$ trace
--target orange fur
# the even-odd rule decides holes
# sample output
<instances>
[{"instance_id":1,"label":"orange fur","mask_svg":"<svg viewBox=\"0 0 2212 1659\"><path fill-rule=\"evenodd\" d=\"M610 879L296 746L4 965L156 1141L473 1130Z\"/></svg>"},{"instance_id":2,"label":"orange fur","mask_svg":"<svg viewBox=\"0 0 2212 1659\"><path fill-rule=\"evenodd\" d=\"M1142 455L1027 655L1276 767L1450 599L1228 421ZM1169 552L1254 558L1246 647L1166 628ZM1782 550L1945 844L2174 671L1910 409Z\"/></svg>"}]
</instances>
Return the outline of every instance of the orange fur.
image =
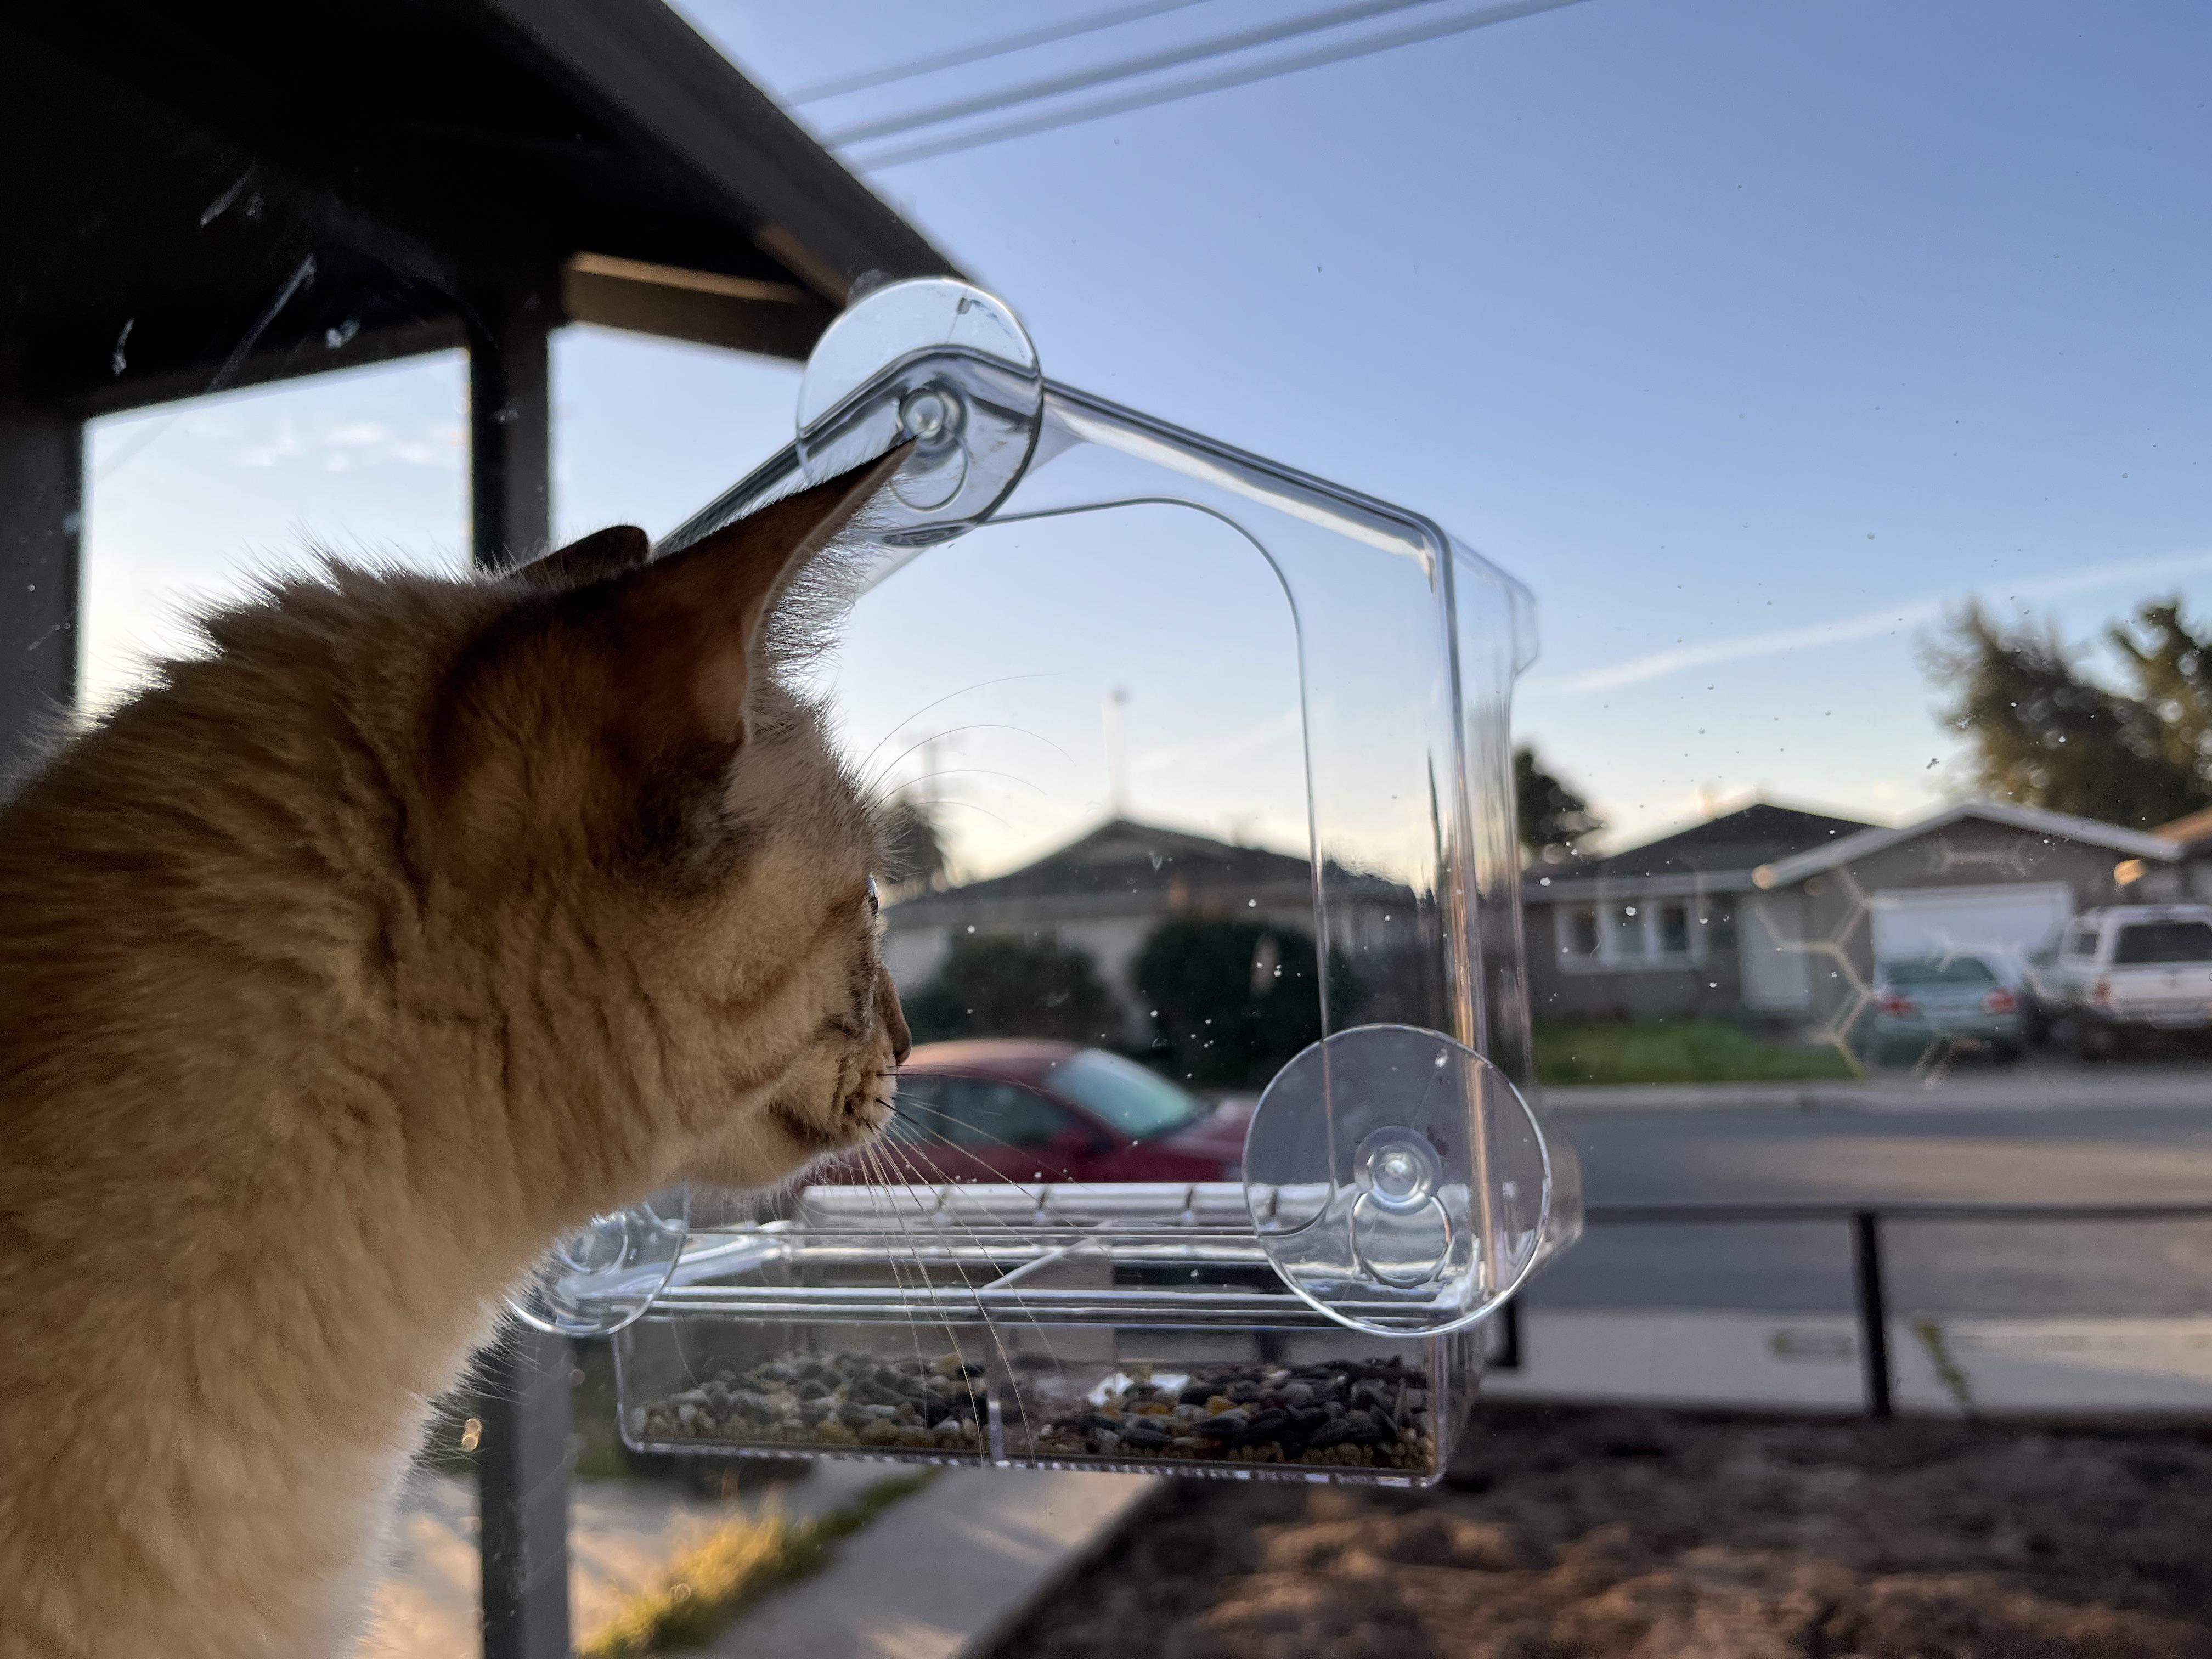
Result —
<instances>
[{"instance_id":1,"label":"orange fur","mask_svg":"<svg viewBox=\"0 0 2212 1659\"><path fill-rule=\"evenodd\" d=\"M0 1659L290 1659L343 1650L362 1607L382 1528L427 1411L495 1326L499 1297L567 1227L680 1180L762 1187L879 1128L908 1035L878 953L866 879L879 853L873 820L829 748L817 712L777 684L763 630L772 601L881 482L881 466L781 502L675 557L647 564L637 532L606 532L519 577L473 582L335 569L209 620L211 656L168 665L162 683L74 742L0 810Z\"/></svg>"}]
</instances>

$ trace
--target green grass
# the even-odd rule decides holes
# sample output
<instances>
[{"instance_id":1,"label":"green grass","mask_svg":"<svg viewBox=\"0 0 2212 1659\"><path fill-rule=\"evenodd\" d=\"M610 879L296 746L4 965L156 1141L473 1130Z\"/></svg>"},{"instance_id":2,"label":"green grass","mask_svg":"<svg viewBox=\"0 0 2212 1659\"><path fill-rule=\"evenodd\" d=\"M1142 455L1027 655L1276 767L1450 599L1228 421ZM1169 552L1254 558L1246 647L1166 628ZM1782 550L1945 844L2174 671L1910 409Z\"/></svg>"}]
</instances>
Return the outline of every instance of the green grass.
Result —
<instances>
[{"instance_id":1,"label":"green grass","mask_svg":"<svg viewBox=\"0 0 2212 1659\"><path fill-rule=\"evenodd\" d=\"M735 1522L717 1528L672 1561L659 1584L630 1598L617 1615L575 1648L576 1659L635 1659L702 1647L713 1639L738 1613L770 1590L817 1571L826 1564L836 1543L867 1526L884 1508L927 1485L934 1471L885 1479L867 1489L851 1503L809 1520L792 1521L777 1515Z\"/></svg>"},{"instance_id":2,"label":"green grass","mask_svg":"<svg viewBox=\"0 0 2212 1659\"><path fill-rule=\"evenodd\" d=\"M1565 1085L1844 1080L1858 1075L1849 1061L1832 1047L1815 1048L1759 1039L1733 1025L1713 1020L1688 1019L1537 1026L1535 1033L1536 1068L1542 1083Z\"/></svg>"}]
</instances>

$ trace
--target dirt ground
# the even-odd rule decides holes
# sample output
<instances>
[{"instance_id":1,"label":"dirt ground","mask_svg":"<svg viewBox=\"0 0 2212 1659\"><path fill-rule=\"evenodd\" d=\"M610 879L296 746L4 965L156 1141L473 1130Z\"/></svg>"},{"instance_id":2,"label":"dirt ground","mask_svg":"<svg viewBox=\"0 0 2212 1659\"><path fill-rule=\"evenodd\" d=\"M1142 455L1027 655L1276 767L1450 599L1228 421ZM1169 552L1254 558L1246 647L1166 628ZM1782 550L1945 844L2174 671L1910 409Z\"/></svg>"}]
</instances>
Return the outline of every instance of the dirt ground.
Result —
<instances>
[{"instance_id":1,"label":"dirt ground","mask_svg":"<svg viewBox=\"0 0 2212 1659\"><path fill-rule=\"evenodd\" d=\"M1104 1557L1002 1643L995 1659L2212 1659L2212 1431L2051 1431L1960 1423L1781 1422L1634 1411L1487 1407L1480 1413L1445 1486L1423 1495L1344 1487L1181 1482Z\"/></svg>"}]
</instances>

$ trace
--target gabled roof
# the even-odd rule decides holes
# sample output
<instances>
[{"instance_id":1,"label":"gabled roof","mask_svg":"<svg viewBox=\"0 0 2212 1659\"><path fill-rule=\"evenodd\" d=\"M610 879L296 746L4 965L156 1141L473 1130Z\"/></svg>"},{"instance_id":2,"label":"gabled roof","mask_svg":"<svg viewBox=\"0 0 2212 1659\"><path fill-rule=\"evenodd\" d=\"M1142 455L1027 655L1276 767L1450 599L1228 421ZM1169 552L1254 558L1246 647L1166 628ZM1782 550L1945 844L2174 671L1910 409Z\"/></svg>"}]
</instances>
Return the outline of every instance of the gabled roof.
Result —
<instances>
[{"instance_id":1,"label":"gabled roof","mask_svg":"<svg viewBox=\"0 0 2212 1659\"><path fill-rule=\"evenodd\" d=\"M1544 899L1553 900L1630 883L1703 890L1750 887L1752 870L1770 861L1831 844L1867 830L1865 822L1765 802L1755 803L1606 857L1529 871L1529 881Z\"/></svg>"},{"instance_id":2,"label":"gabled roof","mask_svg":"<svg viewBox=\"0 0 2212 1659\"><path fill-rule=\"evenodd\" d=\"M1139 901L1139 908L1167 908L1173 902L1200 908L1210 897L1233 893L1240 898L1264 888L1301 893L1310 892L1310 866L1306 859L1257 847L1238 845L1124 818L1114 818L1027 865L1002 875L908 898L890 908L887 914L900 921L920 920L933 910L963 908L977 902L1024 901L1109 896ZM1331 866L1332 880L1393 895L1406 890L1378 878L1358 877Z\"/></svg>"},{"instance_id":3,"label":"gabled roof","mask_svg":"<svg viewBox=\"0 0 2212 1659\"><path fill-rule=\"evenodd\" d=\"M1762 866L1755 874L1760 888L1785 886L1971 818L2046 836L2101 848L2124 857L2172 862L2179 856L2176 844L2158 836L2076 816L2039 808L1992 801L1959 802L1906 825L1870 829L1829 845Z\"/></svg>"}]
</instances>

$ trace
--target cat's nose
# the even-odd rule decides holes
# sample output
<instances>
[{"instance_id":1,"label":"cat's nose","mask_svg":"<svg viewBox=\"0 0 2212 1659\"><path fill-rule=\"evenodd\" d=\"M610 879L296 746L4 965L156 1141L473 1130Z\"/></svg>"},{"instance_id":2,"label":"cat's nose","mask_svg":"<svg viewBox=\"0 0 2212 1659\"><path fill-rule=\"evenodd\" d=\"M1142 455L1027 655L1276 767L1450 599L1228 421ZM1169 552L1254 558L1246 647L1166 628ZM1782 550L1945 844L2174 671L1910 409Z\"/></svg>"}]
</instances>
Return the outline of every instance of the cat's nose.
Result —
<instances>
[{"instance_id":1,"label":"cat's nose","mask_svg":"<svg viewBox=\"0 0 2212 1659\"><path fill-rule=\"evenodd\" d=\"M895 1066L903 1065L913 1048L911 1033L904 1017L896 988L887 971L878 968L878 1004L890 1038Z\"/></svg>"}]
</instances>

